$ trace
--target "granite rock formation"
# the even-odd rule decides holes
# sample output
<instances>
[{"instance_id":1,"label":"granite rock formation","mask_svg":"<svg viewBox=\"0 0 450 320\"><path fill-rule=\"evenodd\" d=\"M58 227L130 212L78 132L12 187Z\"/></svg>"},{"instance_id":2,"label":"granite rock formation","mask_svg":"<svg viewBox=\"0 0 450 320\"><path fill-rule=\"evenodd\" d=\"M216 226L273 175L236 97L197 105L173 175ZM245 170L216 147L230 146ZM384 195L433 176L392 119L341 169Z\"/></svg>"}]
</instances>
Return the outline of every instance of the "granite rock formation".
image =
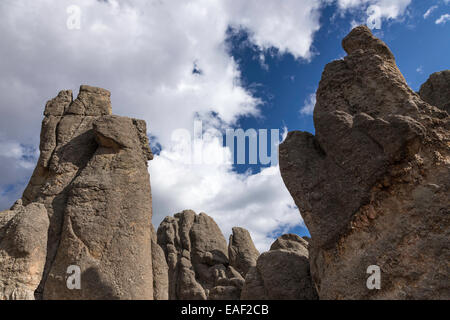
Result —
<instances>
[{"instance_id":1,"label":"granite rock formation","mask_svg":"<svg viewBox=\"0 0 450 320\"><path fill-rule=\"evenodd\" d=\"M246 229L238 227L234 227L232 230L232 235L230 235L229 242L228 250L229 258L230 265L234 268L245 278L247 273L250 268L256 266L256 262L260 254L256 248L249 233Z\"/></svg>"},{"instance_id":2,"label":"granite rock formation","mask_svg":"<svg viewBox=\"0 0 450 320\"><path fill-rule=\"evenodd\" d=\"M344 59L332 62L325 67L316 96L317 100L314 112L316 135L304 132L290 132L279 148L280 168L283 179L298 207L311 234L309 246L311 273L321 299L450 299L449 263L450 213L448 204L450 173L450 125L448 113L429 104L411 90L397 67L394 56L385 43L373 36L369 28L361 26L354 29L343 41L343 47L348 54ZM381 270L381 289L369 290L366 284L368 277L367 268L376 264Z\"/></svg>"},{"instance_id":3,"label":"granite rock formation","mask_svg":"<svg viewBox=\"0 0 450 320\"><path fill-rule=\"evenodd\" d=\"M305 240L294 234L289 234L279 237L272 245L270 251L263 253L257 260L257 266L251 267L246 276L244 285L241 295L241 300L316 300L318 296L310 275L310 265L309 261L308 244Z\"/></svg>"},{"instance_id":4,"label":"granite rock formation","mask_svg":"<svg viewBox=\"0 0 450 320\"><path fill-rule=\"evenodd\" d=\"M71 91L62 91L46 104L41 134L40 155L37 166L23 196L23 205L27 208L32 205L43 204L49 217L48 241L45 246L47 250L44 273L36 295L45 299L153 299L152 250L151 246L152 230L151 221L152 211L151 194L147 163L152 157L146 133L145 121L111 115L110 93L106 90L82 85L77 98L73 100ZM81 290L69 290L66 285L67 269L71 264L81 268Z\"/></svg>"},{"instance_id":5,"label":"granite rock formation","mask_svg":"<svg viewBox=\"0 0 450 320\"><path fill-rule=\"evenodd\" d=\"M163 249L158 245L156 233L154 229L152 229L152 242L151 246L153 278L153 294L154 300L168 300L169 287L168 268L165 255Z\"/></svg>"},{"instance_id":6,"label":"granite rock formation","mask_svg":"<svg viewBox=\"0 0 450 320\"><path fill-rule=\"evenodd\" d=\"M238 300L240 295L244 280L240 273L229 264L227 243L221 231L213 219L204 213L197 214L189 209L170 217L166 217L159 227L157 233L157 242L164 251L169 270L169 300Z\"/></svg>"},{"instance_id":7,"label":"granite rock formation","mask_svg":"<svg viewBox=\"0 0 450 320\"><path fill-rule=\"evenodd\" d=\"M425 83L421 86L419 94L422 99L430 104L450 113L450 70L446 70L439 72L433 73Z\"/></svg>"},{"instance_id":8,"label":"granite rock formation","mask_svg":"<svg viewBox=\"0 0 450 320\"><path fill-rule=\"evenodd\" d=\"M34 300L34 293L40 282L43 273L46 255L47 237L49 225L49 221L46 210L44 205L34 203L24 207L19 199L14 206L9 210L0 213L0 300Z\"/></svg>"}]
</instances>

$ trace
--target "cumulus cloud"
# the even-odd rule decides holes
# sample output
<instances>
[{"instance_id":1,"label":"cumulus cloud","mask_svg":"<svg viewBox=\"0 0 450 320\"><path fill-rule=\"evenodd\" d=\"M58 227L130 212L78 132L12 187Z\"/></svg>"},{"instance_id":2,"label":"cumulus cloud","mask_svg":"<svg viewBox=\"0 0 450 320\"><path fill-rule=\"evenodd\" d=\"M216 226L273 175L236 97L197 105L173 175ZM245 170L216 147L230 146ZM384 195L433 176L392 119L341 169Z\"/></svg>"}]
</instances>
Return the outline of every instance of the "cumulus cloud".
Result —
<instances>
[{"instance_id":1,"label":"cumulus cloud","mask_svg":"<svg viewBox=\"0 0 450 320\"><path fill-rule=\"evenodd\" d=\"M440 18L435 21L435 24L446 24L449 20L450 22L450 14L443 14L445 15L441 15Z\"/></svg>"},{"instance_id":2,"label":"cumulus cloud","mask_svg":"<svg viewBox=\"0 0 450 320\"><path fill-rule=\"evenodd\" d=\"M254 42L263 49L273 46L298 58L309 58L313 32L319 28L318 1L285 1L283 5L278 5L278 1L267 1L263 7L256 1L221 0L211 1L113 1L105 2L86 0L76 2L81 10L81 30L70 30L66 28L67 8L74 1L23 1L1 3L2 57L1 65L2 70L1 91L4 105L21 108L21 112L5 107L2 127L6 134L25 137L32 136L38 126L43 104L47 98L53 96L59 88L75 88L81 83L103 86L111 90L115 113L143 118L149 121L150 129L161 141L163 145L168 143L167 138L174 129L188 127L196 113L216 112L220 118L232 124L240 115L258 115L258 101L242 88L239 82L240 72L235 62L228 54L224 42L227 29L230 25L248 29ZM201 76L192 72L195 63L202 71ZM29 129L24 131L18 123Z\"/></svg>"},{"instance_id":3,"label":"cumulus cloud","mask_svg":"<svg viewBox=\"0 0 450 320\"><path fill-rule=\"evenodd\" d=\"M278 1L274 0L264 1L263 6L260 0L229 0L224 2L230 15L231 25L239 26L249 30L251 41L262 49L277 48L282 53L289 53L293 55L297 58L303 58L307 59L311 58L311 47L314 33L321 28L319 24L321 1L313 0L290 0Z\"/></svg>"},{"instance_id":4,"label":"cumulus cloud","mask_svg":"<svg viewBox=\"0 0 450 320\"><path fill-rule=\"evenodd\" d=\"M311 115L313 114L316 102L316 95L314 92L312 95L311 93L307 99L305 99L303 107L300 109L300 113L303 115Z\"/></svg>"},{"instance_id":5,"label":"cumulus cloud","mask_svg":"<svg viewBox=\"0 0 450 320\"><path fill-rule=\"evenodd\" d=\"M230 28L247 31L252 42L262 51L274 47L281 53L288 53L299 59L311 59L314 33L319 29L320 1L266 0L262 6L259 0L196 0L146 1L142 0L106 1L80 0L75 2L80 9L80 28L69 29L67 22L73 11L66 11L74 2L70 0L16 1L6 0L0 2L0 56L0 90L1 102L0 135L5 143L5 154L16 154L15 157L0 156L0 167L9 172L0 179L1 194L9 194L8 201L19 194L31 172L18 162L25 155L16 152L18 145L38 146L40 124L44 103L62 89L73 89L76 96L78 86L83 83L106 88L112 92L113 113L146 120L153 141L160 144L162 151L150 165L156 225L166 215L188 208L207 212L217 220L226 234L233 225L241 225L253 231L259 247L267 246L272 232L285 226L299 225L301 219L280 178L277 168L265 169L263 173L239 175L229 166L187 168L178 162L169 159L183 156L183 152L174 148L171 134L178 128L191 129L194 119L199 117L213 127L233 126L241 116L260 116L260 102L240 82L240 69L227 50L226 37ZM210 148L224 148L211 142ZM2 209L11 206L2 200ZM34 151L23 150L30 156Z\"/></svg>"},{"instance_id":6,"label":"cumulus cloud","mask_svg":"<svg viewBox=\"0 0 450 320\"><path fill-rule=\"evenodd\" d=\"M157 225L169 212L179 212L185 209L193 209L198 213L203 211L212 216L221 227L226 237L230 234L232 226L241 226L249 230L258 249L262 251L266 250L273 241L274 234L278 232L286 232L291 228L302 224L301 216L283 182L277 166L266 168L257 174L239 174L233 171L231 164L230 153L224 151L221 141L213 140L205 143L203 154L213 159L215 155L225 155L224 161L219 161L209 164L202 163L197 165L183 161L179 157L182 152L175 146L164 150L150 162L149 169L153 188L154 206L154 221Z\"/></svg>"}]
</instances>

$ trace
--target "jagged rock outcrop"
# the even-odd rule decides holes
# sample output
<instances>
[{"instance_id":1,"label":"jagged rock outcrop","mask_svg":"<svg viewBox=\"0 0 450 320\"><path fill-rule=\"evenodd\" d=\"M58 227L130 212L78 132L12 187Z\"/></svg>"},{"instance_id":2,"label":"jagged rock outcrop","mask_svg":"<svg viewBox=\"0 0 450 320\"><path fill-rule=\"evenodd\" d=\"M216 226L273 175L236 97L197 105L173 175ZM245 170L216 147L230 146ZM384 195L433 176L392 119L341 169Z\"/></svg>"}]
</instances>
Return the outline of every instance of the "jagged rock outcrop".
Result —
<instances>
[{"instance_id":1,"label":"jagged rock outcrop","mask_svg":"<svg viewBox=\"0 0 450 320\"><path fill-rule=\"evenodd\" d=\"M204 213L197 214L189 209L170 217L166 217L159 227L157 233L157 239L158 243L164 251L169 269L169 300L176 300L220 300L225 299L238 300L244 281L243 277L229 264L227 243L221 231L213 219Z\"/></svg>"},{"instance_id":2,"label":"jagged rock outcrop","mask_svg":"<svg viewBox=\"0 0 450 320\"><path fill-rule=\"evenodd\" d=\"M238 227L234 227L232 230L232 235L230 235L229 242L228 250L229 258L230 265L234 268L245 278L247 273L250 268L256 266L256 262L260 254L256 248L249 233L246 229Z\"/></svg>"},{"instance_id":3,"label":"jagged rock outcrop","mask_svg":"<svg viewBox=\"0 0 450 320\"><path fill-rule=\"evenodd\" d=\"M19 199L14 206L9 210L0 213L0 300L34 300L34 293L40 282L44 268L46 255L47 237L49 222L45 206L41 204L30 204L24 207Z\"/></svg>"},{"instance_id":4,"label":"jagged rock outcrop","mask_svg":"<svg viewBox=\"0 0 450 320\"><path fill-rule=\"evenodd\" d=\"M309 256L306 241L298 236L293 234L288 234L280 237L272 244L270 251L264 253L258 258L256 267L251 267L246 276L244 285L241 296L241 300L316 300L318 297L311 278L310 271Z\"/></svg>"},{"instance_id":5,"label":"jagged rock outcrop","mask_svg":"<svg viewBox=\"0 0 450 320\"><path fill-rule=\"evenodd\" d=\"M111 115L110 93L104 89L81 85L78 97L73 100L71 91L62 91L46 105L41 133L40 156L37 166L23 196L23 205L44 204L50 220L47 247L47 255L44 273L37 295L49 299L153 299L153 293L151 203L151 194L147 163L152 157L146 133L145 121ZM71 264L81 268L81 290L69 290L66 285L67 269Z\"/></svg>"},{"instance_id":6,"label":"jagged rock outcrop","mask_svg":"<svg viewBox=\"0 0 450 320\"><path fill-rule=\"evenodd\" d=\"M424 101L445 111L450 114L450 70L446 70L439 72L433 73L425 83L421 87L419 92L420 96Z\"/></svg>"},{"instance_id":7,"label":"jagged rock outcrop","mask_svg":"<svg viewBox=\"0 0 450 320\"><path fill-rule=\"evenodd\" d=\"M321 299L450 299L449 267L450 251L447 244L450 238L450 213L448 205L450 173L450 121L446 112L428 104L410 89L397 67L393 54L382 41L374 37L367 27L356 27L342 42L348 56L326 66L316 95L317 101L314 112L316 135L304 132L290 132L280 147L280 167L283 179L298 207L311 234L309 246L312 276ZM381 289L368 290L366 283L368 277L367 268L375 264L381 268Z\"/></svg>"}]
</instances>

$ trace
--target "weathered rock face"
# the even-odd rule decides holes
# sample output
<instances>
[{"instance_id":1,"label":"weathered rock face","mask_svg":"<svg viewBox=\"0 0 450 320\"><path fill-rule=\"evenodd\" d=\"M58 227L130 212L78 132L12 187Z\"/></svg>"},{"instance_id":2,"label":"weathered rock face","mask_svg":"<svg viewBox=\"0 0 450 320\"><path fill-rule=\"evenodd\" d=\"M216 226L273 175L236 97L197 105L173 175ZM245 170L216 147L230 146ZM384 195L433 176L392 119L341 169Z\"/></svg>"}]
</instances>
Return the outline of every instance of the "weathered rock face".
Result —
<instances>
[{"instance_id":1,"label":"weathered rock face","mask_svg":"<svg viewBox=\"0 0 450 320\"><path fill-rule=\"evenodd\" d=\"M316 300L318 297L311 278L310 271L310 265L308 255L307 242L298 236L291 234L280 236L271 247L270 251L264 253L258 258L256 267L251 267L247 274L241 296L241 300Z\"/></svg>"},{"instance_id":2,"label":"weathered rock face","mask_svg":"<svg viewBox=\"0 0 450 320\"><path fill-rule=\"evenodd\" d=\"M447 113L425 102L409 88L397 67L392 53L382 41L374 37L367 27L356 27L343 41L343 46L349 56L326 65L317 93L317 101L314 113L316 136L303 132L291 132L280 148L280 169L285 183L300 210L311 235L310 248L311 272L321 299L372 299L431 298L446 299L450 297L449 267L450 251L447 244L450 238L450 218L448 205L450 172L450 121ZM369 290L366 285L367 269L371 264L381 267L381 290Z\"/></svg>"},{"instance_id":3,"label":"weathered rock face","mask_svg":"<svg viewBox=\"0 0 450 320\"><path fill-rule=\"evenodd\" d=\"M256 262L260 254L256 248L254 244L248 231L245 229L238 227L233 227L232 230L232 235L230 235L228 251L230 265L234 268L245 278L247 273L250 268L256 266Z\"/></svg>"},{"instance_id":4,"label":"weathered rock face","mask_svg":"<svg viewBox=\"0 0 450 320\"><path fill-rule=\"evenodd\" d=\"M50 218L50 227L48 233L47 256L44 274L37 294L44 292L44 299L153 299L153 288L151 234L151 194L147 163L152 157L146 134L145 121L111 115L110 93L106 90L82 85L77 99L72 101L72 91L61 91L58 96L47 103L41 133L40 157L30 182L23 195L23 204L38 203L44 204ZM81 268L81 290L69 290L66 285L67 269L71 264Z\"/></svg>"},{"instance_id":5,"label":"weathered rock face","mask_svg":"<svg viewBox=\"0 0 450 320\"><path fill-rule=\"evenodd\" d=\"M158 243L164 251L169 269L169 299L176 300L239 299L244 280L240 274L234 268L229 265L227 243L222 233L214 220L204 213L197 214L189 209L170 217L166 217L159 227L157 233L157 239Z\"/></svg>"},{"instance_id":6,"label":"weathered rock face","mask_svg":"<svg viewBox=\"0 0 450 320\"><path fill-rule=\"evenodd\" d=\"M0 300L34 300L34 292L39 284L41 279L44 267L46 255L47 236L49 224L47 213L44 205L40 204L30 204L26 207L22 206L22 201L18 200L11 210L0 212Z\"/></svg>"},{"instance_id":7,"label":"weathered rock face","mask_svg":"<svg viewBox=\"0 0 450 320\"><path fill-rule=\"evenodd\" d=\"M446 70L439 72L433 73L425 83L421 86L419 94L422 99L430 104L450 113L450 70Z\"/></svg>"}]
</instances>

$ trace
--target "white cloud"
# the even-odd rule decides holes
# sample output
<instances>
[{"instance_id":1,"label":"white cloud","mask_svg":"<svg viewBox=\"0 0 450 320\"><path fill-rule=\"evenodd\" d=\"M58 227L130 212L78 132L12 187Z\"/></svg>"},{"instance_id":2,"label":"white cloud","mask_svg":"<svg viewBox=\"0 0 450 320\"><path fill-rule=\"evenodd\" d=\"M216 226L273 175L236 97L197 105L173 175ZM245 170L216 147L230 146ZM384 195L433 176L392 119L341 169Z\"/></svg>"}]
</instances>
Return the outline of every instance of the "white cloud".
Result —
<instances>
[{"instance_id":1,"label":"white cloud","mask_svg":"<svg viewBox=\"0 0 450 320\"><path fill-rule=\"evenodd\" d=\"M304 115L311 115L313 114L316 102L316 95L314 92L312 95L311 93L307 99L305 99L303 107L300 109L300 113Z\"/></svg>"},{"instance_id":2,"label":"white cloud","mask_svg":"<svg viewBox=\"0 0 450 320\"><path fill-rule=\"evenodd\" d=\"M364 22L369 22L371 23L379 21L381 23L382 20L387 20L398 19L402 17L405 13L412 0L336 0L339 8L344 12L349 11L358 11L364 13ZM361 20L358 24L363 22Z\"/></svg>"},{"instance_id":3,"label":"white cloud","mask_svg":"<svg viewBox=\"0 0 450 320\"><path fill-rule=\"evenodd\" d=\"M273 233L277 231L282 231L286 232L291 228L302 224L301 216L283 182L278 167L267 168L257 174L237 174L226 161L218 164L204 165L198 165L183 163L179 158L180 150L175 148L163 150L150 164L149 169L152 183L154 202L154 221L157 225L169 212L174 213L186 209L193 209L198 213L203 211L212 216L220 226L227 239L233 226L241 226L249 230L255 243L259 250L266 251L274 240ZM224 150L221 143L211 140L206 146L206 155L222 154Z\"/></svg>"},{"instance_id":4,"label":"white cloud","mask_svg":"<svg viewBox=\"0 0 450 320\"><path fill-rule=\"evenodd\" d=\"M322 4L321 1L313 0L286 0L282 1L272 0L266 0L262 5L261 0L225 0L227 11L229 12L231 24L237 26L241 26L250 30L252 42L264 49L274 47L278 49L283 53L291 53L297 58L311 58L311 46L314 32L319 30L319 10Z\"/></svg>"},{"instance_id":5,"label":"white cloud","mask_svg":"<svg viewBox=\"0 0 450 320\"><path fill-rule=\"evenodd\" d=\"M450 14L443 14L445 15L441 15L441 17L435 21L435 24L446 24L447 21L450 21Z\"/></svg>"},{"instance_id":6,"label":"white cloud","mask_svg":"<svg viewBox=\"0 0 450 320\"><path fill-rule=\"evenodd\" d=\"M426 19L430 16L432 12L438 8L438 6L436 5L431 6L427 11L426 11L424 15L423 14L424 19Z\"/></svg>"},{"instance_id":7,"label":"white cloud","mask_svg":"<svg viewBox=\"0 0 450 320\"><path fill-rule=\"evenodd\" d=\"M423 74L423 66L419 66L416 70L416 72L421 73L419 74Z\"/></svg>"},{"instance_id":8,"label":"white cloud","mask_svg":"<svg viewBox=\"0 0 450 320\"><path fill-rule=\"evenodd\" d=\"M260 248L268 243L267 233L287 223L298 224L301 219L297 210L292 208L293 203L278 175L237 175L229 167L201 168L180 172L181 166L164 158L172 151L171 133L178 128L191 129L195 116L208 117L212 111L220 117L221 123L232 126L240 116L259 116L259 101L241 85L238 65L228 53L225 40L228 27L244 28L250 33L250 40L262 50L274 47L281 53L290 53L296 58L310 59L314 32L319 29L320 1L266 0L262 6L259 0L195 0L146 1L142 0L106 1L78 0L76 4L81 8L80 30L68 30L66 8L74 4L72 0L12 1L0 1L0 68L1 72L0 85L1 108L0 133L5 141L16 141L20 144L37 146L44 103L62 89L75 89L83 83L106 88L112 91L113 113L147 120L150 135L154 135L165 151L151 163L153 196L156 216L170 215L188 207L213 215L226 233L232 225L243 225L254 231ZM1 157L0 167L9 168L11 177L32 173L10 165L6 157ZM10 183L25 186L23 180L0 177L0 187ZM160 175L180 179L170 184ZM202 74L192 73L194 67L200 69Z\"/></svg>"}]
</instances>

